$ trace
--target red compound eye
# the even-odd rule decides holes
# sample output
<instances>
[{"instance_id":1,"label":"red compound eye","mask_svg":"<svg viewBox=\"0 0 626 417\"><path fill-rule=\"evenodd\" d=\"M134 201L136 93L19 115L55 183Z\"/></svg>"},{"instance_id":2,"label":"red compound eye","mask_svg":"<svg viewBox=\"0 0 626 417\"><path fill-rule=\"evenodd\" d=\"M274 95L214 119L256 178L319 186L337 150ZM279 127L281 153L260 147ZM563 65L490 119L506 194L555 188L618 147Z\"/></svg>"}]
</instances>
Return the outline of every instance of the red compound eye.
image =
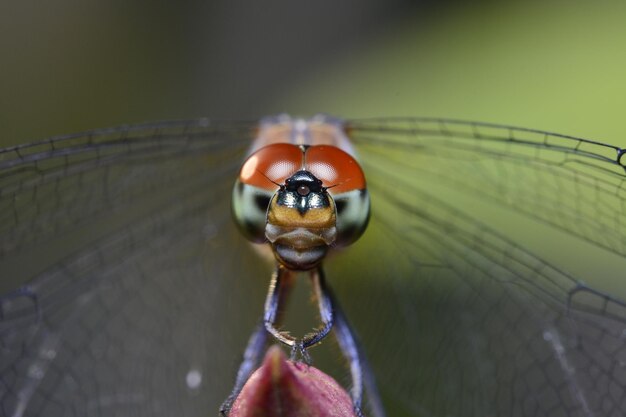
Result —
<instances>
[{"instance_id":1,"label":"red compound eye","mask_svg":"<svg viewBox=\"0 0 626 417\"><path fill-rule=\"evenodd\" d=\"M365 178L361 168L354 158L345 152L333 146L313 146L306 148L306 157L300 146L289 144L281 143L269 145L260 149L249 157L242 167L239 178L242 183L254 186L271 191L276 190L276 184L284 184L285 180L300 170L305 169L322 181L323 187L329 187L330 194L338 194L354 190L365 189L366 185Z\"/></svg>"},{"instance_id":2,"label":"red compound eye","mask_svg":"<svg viewBox=\"0 0 626 417\"><path fill-rule=\"evenodd\" d=\"M332 194L338 194L354 190L366 189L365 177L361 168L354 158L347 153L333 146L312 146L306 150L306 162L305 169L322 181L324 187L329 187L328 192Z\"/></svg>"},{"instance_id":3,"label":"red compound eye","mask_svg":"<svg viewBox=\"0 0 626 417\"><path fill-rule=\"evenodd\" d=\"M260 149L248 158L241 169L239 178L242 183L273 191L277 188L275 184L284 184L286 179L302 168L303 157L303 153L300 147L295 145L282 143L269 145Z\"/></svg>"}]
</instances>

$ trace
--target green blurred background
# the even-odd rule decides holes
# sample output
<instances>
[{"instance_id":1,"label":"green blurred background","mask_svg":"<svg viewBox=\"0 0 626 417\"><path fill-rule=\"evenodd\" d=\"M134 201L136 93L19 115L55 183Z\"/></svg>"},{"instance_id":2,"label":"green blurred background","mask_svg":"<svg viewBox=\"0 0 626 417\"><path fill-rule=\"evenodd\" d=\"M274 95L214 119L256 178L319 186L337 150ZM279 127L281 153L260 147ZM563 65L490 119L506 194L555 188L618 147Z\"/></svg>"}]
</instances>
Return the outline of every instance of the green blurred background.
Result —
<instances>
[{"instance_id":1,"label":"green blurred background","mask_svg":"<svg viewBox=\"0 0 626 417\"><path fill-rule=\"evenodd\" d=\"M254 2L79 1L29 2L3 2L0 6L0 144L7 145L97 127L154 120L206 116L217 118L251 118L282 111L304 115L319 112L350 116L421 115L474 119L551 130L626 145L622 121L626 100L626 4L622 2L536 1L497 2L485 1L471 3L391 0L292 2L285 0Z\"/></svg>"}]
</instances>

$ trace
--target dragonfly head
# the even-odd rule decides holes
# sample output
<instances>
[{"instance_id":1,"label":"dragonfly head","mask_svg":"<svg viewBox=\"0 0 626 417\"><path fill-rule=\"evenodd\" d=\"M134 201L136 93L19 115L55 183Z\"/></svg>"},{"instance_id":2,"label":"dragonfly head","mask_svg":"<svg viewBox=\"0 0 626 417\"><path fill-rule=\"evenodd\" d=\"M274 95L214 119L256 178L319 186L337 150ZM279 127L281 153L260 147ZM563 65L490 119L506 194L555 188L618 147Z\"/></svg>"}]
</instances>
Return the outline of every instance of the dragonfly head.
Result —
<instances>
[{"instance_id":1,"label":"dragonfly head","mask_svg":"<svg viewBox=\"0 0 626 417\"><path fill-rule=\"evenodd\" d=\"M301 146L282 143L269 145L252 154L243 165L233 193L233 212L237 225L249 239L257 243L269 242L278 262L291 269L298 270L311 269L320 263L331 247L345 246L355 241L365 230L369 217L370 204L363 173L359 165L349 154L333 146Z\"/></svg>"}]
</instances>

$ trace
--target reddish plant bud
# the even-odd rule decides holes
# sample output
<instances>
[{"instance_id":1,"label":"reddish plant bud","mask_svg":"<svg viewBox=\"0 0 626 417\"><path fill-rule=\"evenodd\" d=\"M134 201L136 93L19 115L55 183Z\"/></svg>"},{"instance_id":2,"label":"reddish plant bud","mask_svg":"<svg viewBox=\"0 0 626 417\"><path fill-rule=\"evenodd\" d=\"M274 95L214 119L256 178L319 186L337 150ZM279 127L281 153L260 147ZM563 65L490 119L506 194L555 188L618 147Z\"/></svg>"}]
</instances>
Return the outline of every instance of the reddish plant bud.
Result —
<instances>
[{"instance_id":1,"label":"reddish plant bud","mask_svg":"<svg viewBox=\"0 0 626 417\"><path fill-rule=\"evenodd\" d=\"M356 417L351 399L346 391L332 378L314 367L288 361L282 349L277 346L272 346L268 351L260 368L254 372L233 404L229 417Z\"/></svg>"}]
</instances>

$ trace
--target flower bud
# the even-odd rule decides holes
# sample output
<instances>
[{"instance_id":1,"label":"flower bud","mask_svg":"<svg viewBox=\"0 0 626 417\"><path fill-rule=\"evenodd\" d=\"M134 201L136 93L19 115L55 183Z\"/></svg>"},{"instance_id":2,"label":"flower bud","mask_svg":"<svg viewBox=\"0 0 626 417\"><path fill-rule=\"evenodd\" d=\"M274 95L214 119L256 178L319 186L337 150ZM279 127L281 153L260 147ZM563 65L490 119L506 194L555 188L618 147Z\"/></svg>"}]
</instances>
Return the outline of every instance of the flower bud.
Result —
<instances>
[{"instance_id":1,"label":"flower bud","mask_svg":"<svg viewBox=\"0 0 626 417\"><path fill-rule=\"evenodd\" d=\"M351 399L347 392L330 376L311 366L305 364L288 361L280 346L272 346L268 351L260 368L253 373L243 388L233 405L229 417L356 417Z\"/></svg>"}]
</instances>

